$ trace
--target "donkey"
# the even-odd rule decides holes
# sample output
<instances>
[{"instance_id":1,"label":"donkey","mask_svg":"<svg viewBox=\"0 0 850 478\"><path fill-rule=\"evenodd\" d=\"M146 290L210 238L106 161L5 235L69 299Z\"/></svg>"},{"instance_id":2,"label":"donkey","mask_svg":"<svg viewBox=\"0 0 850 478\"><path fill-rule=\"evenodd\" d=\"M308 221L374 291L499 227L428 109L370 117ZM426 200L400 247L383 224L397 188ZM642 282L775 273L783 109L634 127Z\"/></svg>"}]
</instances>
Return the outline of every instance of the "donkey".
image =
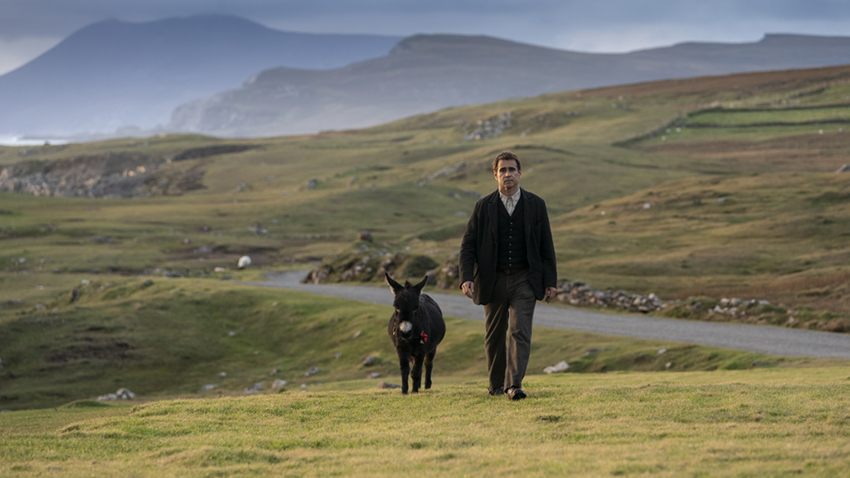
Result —
<instances>
[{"instance_id":1,"label":"donkey","mask_svg":"<svg viewBox=\"0 0 850 478\"><path fill-rule=\"evenodd\" d=\"M401 371L402 393L408 395L408 379L410 372L410 361L413 360L413 380L412 393L419 393L423 362L425 366L425 389L430 389L432 383L431 378L433 363L437 347L444 337L446 329L441 310L438 305L430 296L420 293L426 283L428 276L414 286L408 281L402 286L385 273L385 277L395 296L393 305L395 309L388 326L388 333L397 351Z\"/></svg>"}]
</instances>

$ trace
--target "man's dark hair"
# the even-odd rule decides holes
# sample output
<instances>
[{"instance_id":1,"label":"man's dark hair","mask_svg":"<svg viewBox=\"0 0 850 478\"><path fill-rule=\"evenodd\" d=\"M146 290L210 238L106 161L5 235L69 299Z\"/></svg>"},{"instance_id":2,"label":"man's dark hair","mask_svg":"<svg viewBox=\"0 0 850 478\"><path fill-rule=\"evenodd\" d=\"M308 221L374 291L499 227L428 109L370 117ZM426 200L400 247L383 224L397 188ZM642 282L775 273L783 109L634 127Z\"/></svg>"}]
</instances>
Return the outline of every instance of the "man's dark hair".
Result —
<instances>
[{"instance_id":1,"label":"man's dark hair","mask_svg":"<svg viewBox=\"0 0 850 478\"><path fill-rule=\"evenodd\" d=\"M517 169L521 172L521 164L519 159L517 155L507 150L497 155L493 162L493 169L494 173L497 172L498 164L500 160L515 160L517 165Z\"/></svg>"}]
</instances>

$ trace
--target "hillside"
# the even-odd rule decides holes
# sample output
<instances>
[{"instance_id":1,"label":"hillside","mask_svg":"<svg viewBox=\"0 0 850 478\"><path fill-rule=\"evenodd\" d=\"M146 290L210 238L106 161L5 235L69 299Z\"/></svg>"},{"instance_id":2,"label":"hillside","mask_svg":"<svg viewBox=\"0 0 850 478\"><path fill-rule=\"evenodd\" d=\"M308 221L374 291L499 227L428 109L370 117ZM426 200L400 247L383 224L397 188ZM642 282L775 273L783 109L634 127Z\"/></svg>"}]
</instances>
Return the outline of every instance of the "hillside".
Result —
<instances>
[{"instance_id":1,"label":"hillside","mask_svg":"<svg viewBox=\"0 0 850 478\"><path fill-rule=\"evenodd\" d=\"M178 104L240 86L250 75L265 69L281 66L310 69L337 68L354 62L385 55L400 38L374 35L344 35L293 33L270 29L253 22L235 17L209 15L135 23L112 20L95 23L76 32L47 52L23 66L0 77L0 135L19 134L65 135L83 133L108 132L131 126L148 129L167 123L171 112Z\"/></svg>"},{"instance_id":2,"label":"hillside","mask_svg":"<svg viewBox=\"0 0 850 478\"><path fill-rule=\"evenodd\" d=\"M706 305L723 297L771 301L777 314L763 325L843 331L850 317L850 293L847 289L850 175L834 172L850 161L850 66L663 81L568 92L438 111L367 129L236 142L193 134L51 146L0 149L0 178L42 178L47 188L25 193L0 192L0 359L0 395L14 408L51 405L127 387L158 397L193 393L228 370L228 391L238 394L277 368L299 379L311 364L327 371L313 379L340 388L363 379L362 356L387 355L383 308L238 287L230 280L261 280L267 272L288 268L307 269L327 257L351 252L361 231L371 232L375 249L429 256L438 265L452 260L476 198L495 189L490 163L497 152L510 147L523 159L523 186L546 199L554 230L560 278L583 281L595 288L656 294L665 300L678 300L691 319L744 320L724 313L697 312L689 296ZM668 344L648 344L560 333L537 334L535 368L570 359L575 371L662 370L667 360L649 353L663 347L697 370L750 367L756 361L791 367L807 363ZM456 321L442 372L458 379L479 374L480 327ZM71 182L96 194L98 179L116 177L148 187L131 199L77 196ZM247 253L254 262L249 270L235 271L236 260ZM99 178L75 166L95 164L104 169ZM196 188L171 188L187 177L196 178ZM332 348L341 347L347 361L334 363ZM285 346L290 336L303 337L303 345ZM358 329L366 341L347 343ZM586 355L587 349L606 349L606 354ZM163 335L179 329L180 341ZM395 367L387 360L382 375Z\"/></svg>"},{"instance_id":3,"label":"hillside","mask_svg":"<svg viewBox=\"0 0 850 478\"><path fill-rule=\"evenodd\" d=\"M847 367L821 369L728 371L679 374L653 373L535 376L528 381L534 395L518 403L484 395L481 380L455 384L436 383L434 390L405 398L396 390L282 392L278 394L237 398L197 398L110 406L87 400L49 411L23 411L0 415L0 446L3 450L0 474L15 476L58 474L65 476L117 475L206 477L211 475L391 477L419 472L435 476L705 476L721 477L766 476L843 477L849 465L846 436Z\"/></svg>"},{"instance_id":4,"label":"hillside","mask_svg":"<svg viewBox=\"0 0 850 478\"><path fill-rule=\"evenodd\" d=\"M657 80L754 71L817 67L850 63L850 37L822 37L791 35L767 35L760 42L740 44L685 43L673 46L621 54L591 54L537 47L484 36L475 37L454 35L416 35L399 42L386 56L327 71L306 71L290 68L275 68L252 76L243 86L182 105L173 112L169 126L172 130L230 136L264 136L311 133L322 130L360 128L439 109L570 90Z\"/></svg>"}]
</instances>

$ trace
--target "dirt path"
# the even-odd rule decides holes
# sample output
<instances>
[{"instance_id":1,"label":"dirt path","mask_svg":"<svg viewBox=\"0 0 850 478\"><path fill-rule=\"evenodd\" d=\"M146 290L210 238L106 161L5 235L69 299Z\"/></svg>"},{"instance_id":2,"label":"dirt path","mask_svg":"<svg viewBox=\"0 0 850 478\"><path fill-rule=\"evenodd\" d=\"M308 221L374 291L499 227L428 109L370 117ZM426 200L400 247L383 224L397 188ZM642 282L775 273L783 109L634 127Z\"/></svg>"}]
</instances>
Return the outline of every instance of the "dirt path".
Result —
<instances>
[{"instance_id":1,"label":"dirt path","mask_svg":"<svg viewBox=\"0 0 850 478\"><path fill-rule=\"evenodd\" d=\"M614 335L698 344L785 356L836 358L850 359L850 334L844 334L782 328L778 327L692 321L659 318L636 315L607 314L577 309L550 306L538 301L534 318L535 326L548 327L610 335ZM295 290L391 306L393 296L388 288L350 285L315 285L298 283L309 271L294 271L270 275L268 282L242 282L247 285ZM438 293L428 293L438 302L445 315L482 321L484 316L483 308L475 305L466 296Z\"/></svg>"}]
</instances>

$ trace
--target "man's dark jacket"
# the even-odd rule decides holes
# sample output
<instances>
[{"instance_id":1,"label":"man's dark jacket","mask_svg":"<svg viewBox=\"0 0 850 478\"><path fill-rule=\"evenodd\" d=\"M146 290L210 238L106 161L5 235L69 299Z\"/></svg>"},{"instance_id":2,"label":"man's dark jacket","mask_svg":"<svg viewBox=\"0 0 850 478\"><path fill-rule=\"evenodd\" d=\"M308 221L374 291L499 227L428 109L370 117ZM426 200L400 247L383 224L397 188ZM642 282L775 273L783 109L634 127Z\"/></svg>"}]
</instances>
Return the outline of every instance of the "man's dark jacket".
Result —
<instances>
[{"instance_id":1,"label":"man's dark jacket","mask_svg":"<svg viewBox=\"0 0 850 478\"><path fill-rule=\"evenodd\" d=\"M498 246L498 219L501 200L498 190L477 202L466 229L461 246L459 261L461 284L471 280L474 284L473 302L479 305L487 305L490 301L495 283ZM556 287L557 278L556 261L551 231L545 202L539 197L522 188L519 204L523 207L525 223L525 235L527 250L527 260L529 265L528 278L537 300L543 300L546 287Z\"/></svg>"}]
</instances>

